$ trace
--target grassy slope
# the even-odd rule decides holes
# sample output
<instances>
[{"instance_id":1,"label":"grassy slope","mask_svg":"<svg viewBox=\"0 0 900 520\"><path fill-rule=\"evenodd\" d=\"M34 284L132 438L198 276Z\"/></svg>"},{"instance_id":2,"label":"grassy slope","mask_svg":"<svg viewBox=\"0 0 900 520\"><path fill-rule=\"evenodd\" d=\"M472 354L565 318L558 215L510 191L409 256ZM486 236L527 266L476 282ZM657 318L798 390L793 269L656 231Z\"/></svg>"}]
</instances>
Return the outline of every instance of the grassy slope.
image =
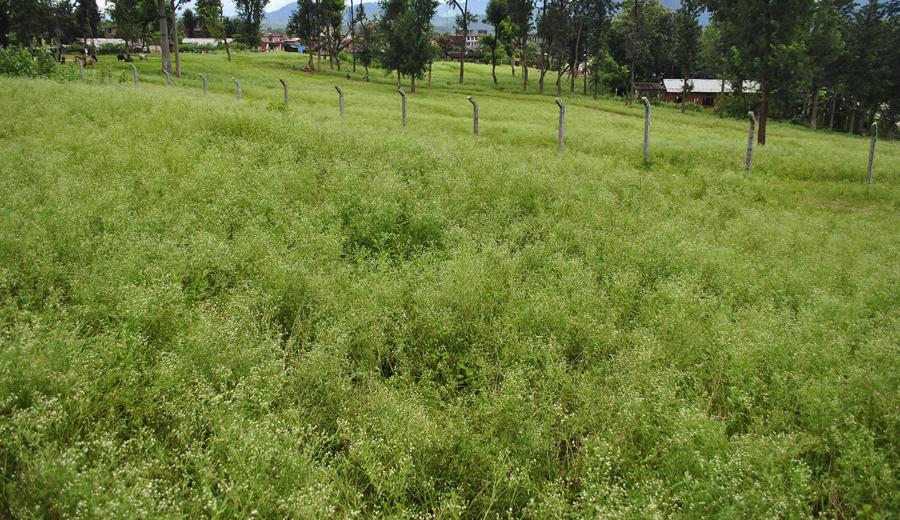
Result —
<instances>
[{"instance_id":1,"label":"grassy slope","mask_svg":"<svg viewBox=\"0 0 900 520\"><path fill-rule=\"evenodd\" d=\"M865 504L884 514L900 509L898 376L900 324L900 146L879 142L874 187L864 191L867 141L774 124L748 178L742 175L747 123L655 108L651 166L641 165L642 110L578 97L568 102L565 154L556 154L557 110L552 97L522 96L508 69L497 69L503 85L493 88L488 67L467 66L467 86L456 85L456 65L436 65L434 87L409 96L409 127L400 127L399 99L391 80L374 71L372 83L294 73L295 56L238 54L230 66L221 55L184 57L185 78L169 91L143 62L140 88L88 75L88 85L0 79L6 102L0 128L0 447L1 516L260 516L527 517L751 517L854 516ZM468 93L480 100L481 138L472 138ZM292 86L289 110L265 110L282 97L279 76ZM339 118L335 82L347 93L347 116ZM245 102L236 102L231 75L242 81ZM204 97L198 71L210 78L211 95Z\"/></svg>"}]
</instances>

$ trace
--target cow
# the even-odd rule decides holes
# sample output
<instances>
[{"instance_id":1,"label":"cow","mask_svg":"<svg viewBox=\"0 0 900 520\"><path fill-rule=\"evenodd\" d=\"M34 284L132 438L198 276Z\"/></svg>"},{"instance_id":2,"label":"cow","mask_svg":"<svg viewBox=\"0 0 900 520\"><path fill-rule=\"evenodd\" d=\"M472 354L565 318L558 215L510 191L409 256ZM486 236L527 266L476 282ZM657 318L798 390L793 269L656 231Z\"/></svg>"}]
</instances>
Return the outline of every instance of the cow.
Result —
<instances>
[{"instance_id":1,"label":"cow","mask_svg":"<svg viewBox=\"0 0 900 520\"><path fill-rule=\"evenodd\" d=\"M126 56L122 54L118 54L117 57L117 61L125 62L126 61L125 57Z\"/></svg>"}]
</instances>

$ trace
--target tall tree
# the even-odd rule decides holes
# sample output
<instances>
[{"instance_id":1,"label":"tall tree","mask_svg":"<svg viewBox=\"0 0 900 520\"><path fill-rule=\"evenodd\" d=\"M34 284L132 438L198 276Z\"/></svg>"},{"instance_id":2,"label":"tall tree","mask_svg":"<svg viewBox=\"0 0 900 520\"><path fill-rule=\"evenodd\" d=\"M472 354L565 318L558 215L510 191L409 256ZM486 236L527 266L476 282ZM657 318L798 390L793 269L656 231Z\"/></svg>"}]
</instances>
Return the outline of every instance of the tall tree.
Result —
<instances>
[{"instance_id":1,"label":"tall tree","mask_svg":"<svg viewBox=\"0 0 900 520\"><path fill-rule=\"evenodd\" d=\"M166 0L158 0L158 13L161 51L162 55L162 70L171 74L171 58L170 54L167 21L166 4ZM94 0L86 0L93 3Z\"/></svg>"},{"instance_id":2,"label":"tall tree","mask_svg":"<svg viewBox=\"0 0 900 520\"><path fill-rule=\"evenodd\" d=\"M683 77L681 114L685 113L689 77L693 74L696 60L700 50L702 31L699 21L699 17L703 10L700 0L681 0L681 6L675 13L676 31L675 59L682 72Z\"/></svg>"},{"instance_id":3,"label":"tall tree","mask_svg":"<svg viewBox=\"0 0 900 520\"><path fill-rule=\"evenodd\" d=\"M528 73L527 66L527 52L528 36L532 28L533 12L535 8L535 0L507 0L509 17L510 21L518 30L515 35L516 43L522 53L522 64L523 92L527 92Z\"/></svg>"},{"instance_id":4,"label":"tall tree","mask_svg":"<svg viewBox=\"0 0 900 520\"><path fill-rule=\"evenodd\" d=\"M270 0L234 0L235 9L244 22L244 41L249 45L259 45L261 41L261 23L265 15L264 9L268 4Z\"/></svg>"},{"instance_id":5,"label":"tall tree","mask_svg":"<svg viewBox=\"0 0 900 520\"><path fill-rule=\"evenodd\" d=\"M735 65L745 76L758 80L761 102L758 119L758 143L763 146L766 141L766 129L771 99L774 91L785 95L792 92L796 82L796 65L802 62L803 36L809 26L814 0L708 0L713 19L726 22L730 32L729 39L735 47Z\"/></svg>"},{"instance_id":6,"label":"tall tree","mask_svg":"<svg viewBox=\"0 0 900 520\"><path fill-rule=\"evenodd\" d=\"M194 37L194 30L198 25L198 20L192 9L186 8L182 16L182 23L184 27L185 37L192 38Z\"/></svg>"},{"instance_id":7,"label":"tall tree","mask_svg":"<svg viewBox=\"0 0 900 520\"><path fill-rule=\"evenodd\" d=\"M411 76L411 92L415 92L415 78L423 78L433 54L428 36L431 30L431 21L436 11L438 4L437 0L381 0L380 4L384 17L380 21L379 28L383 45L382 64L387 73L394 71L398 73L398 84L400 76L405 75Z\"/></svg>"},{"instance_id":8,"label":"tall tree","mask_svg":"<svg viewBox=\"0 0 900 520\"><path fill-rule=\"evenodd\" d=\"M298 0L296 9L292 12L286 28L287 32L290 34L299 36L306 44L309 49L309 68L314 69L312 48L314 42L318 40L319 36L319 4L313 0Z\"/></svg>"},{"instance_id":9,"label":"tall tree","mask_svg":"<svg viewBox=\"0 0 900 520\"><path fill-rule=\"evenodd\" d=\"M97 4L94 0L79 0L75 8L74 15L76 23L81 32L82 36L86 42L89 37L92 41L99 32L99 28L101 17ZM92 50L96 55L96 47Z\"/></svg>"},{"instance_id":10,"label":"tall tree","mask_svg":"<svg viewBox=\"0 0 900 520\"><path fill-rule=\"evenodd\" d=\"M834 83L838 79L837 71L834 65L843 51L844 46L840 31L840 23L841 15L838 4L833 0L821 0L816 3L806 47L807 55L807 71L809 75L809 83L812 94L810 122L810 130L817 130L818 109L820 94L820 87Z\"/></svg>"},{"instance_id":11,"label":"tall tree","mask_svg":"<svg viewBox=\"0 0 900 520\"><path fill-rule=\"evenodd\" d=\"M608 70L606 60L611 59L607 51L607 36L609 31L611 14L616 5L612 0L580 0L584 3L583 16L585 26L583 39L585 52L599 66L593 67L598 71ZM594 100L597 96L600 82L594 80ZM585 90L587 87L587 67L585 73Z\"/></svg>"},{"instance_id":12,"label":"tall tree","mask_svg":"<svg viewBox=\"0 0 900 520\"><path fill-rule=\"evenodd\" d=\"M491 48L492 56L491 60L492 66L492 75L494 83L497 84L496 70L496 60L495 53L497 46L500 42L500 36L499 32L501 24L507 16L507 0L489 0L486 7L485 22L492 26L494 30L493 41Z\"/></svg>"},{"instance_id":13,"label":"tall tree","mask_svg":"<svg viewBox=\"0 0 900 520\"><path fill-rule=\"evenodd\" d=\"M460 10L461 14L457 15L456 20L456 26L462 29L463 33L463 46L460 58L460 66L459 83L463 85L464 79L464 69L466 50L466 39L468 36L468 28L470 23L478 23L478 17L469 12L467 8L468 0L463 0L461 4L459 0L447 0L447 5L454 9Z\"/></svg>"},{"instance_id":14,"label":"tall tree","mask_svg":"<svg viewBox=\"0 0 900 520\"><path fill-rule=\"evenodd\" d=\"M231 62L231 56L228 44L229 33L223 20L221 0L197 0L196 7L203 17L205 22L205 28L212 38L221 39L224 43L228 61Z\"/></svg>"}]
</instances>

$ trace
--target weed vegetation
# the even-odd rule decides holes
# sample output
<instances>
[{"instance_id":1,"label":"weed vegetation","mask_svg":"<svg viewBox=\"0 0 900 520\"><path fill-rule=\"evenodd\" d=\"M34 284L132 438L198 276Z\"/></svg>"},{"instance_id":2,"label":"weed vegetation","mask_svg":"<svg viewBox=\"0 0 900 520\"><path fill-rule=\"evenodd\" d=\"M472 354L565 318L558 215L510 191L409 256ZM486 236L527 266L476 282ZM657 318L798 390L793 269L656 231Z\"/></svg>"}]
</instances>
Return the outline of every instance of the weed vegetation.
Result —
<instances>
[{"instance_id":1,"label":"weed vegetation","mask_svg":"<svg viewBox=\"0 0 900 520\"><path fill-rule=\"evenodd\" d=\"M650 165L642 162L643 108L612 99L567 98L565 153L556 153L558 110L551 95L519 94L521 78L499 67L500 86L492 86L489 67L466 64L466 85L456 84L457 64L435 64L431 89L421 80L409 98L409 126L402 128L395 79L371 70L371 83L339 72L311 75L293 71L308 62L298 55L236 53L232 64L222 54L182 56L183 77L168 88L156 62L139 62L140 86L134 88L130 67L103 60L75 82L0 78L0 390L0 516L20 518L813 518L896 518L900 505L900 149L895 142L878 142L873 186L864 187L869 140L771 123L766 146L757 148L751 177L743 174L748 122L654 106ZM480 137L474 137L468 94L480 102ZM335 83L346 93L346 116L340 117ZM244 99L238 102L232 76L241 81ZM279 77L291 87L285 108ZM209 78L210 94L204 96L200 72Z\"/></svg>"}]
</instances>

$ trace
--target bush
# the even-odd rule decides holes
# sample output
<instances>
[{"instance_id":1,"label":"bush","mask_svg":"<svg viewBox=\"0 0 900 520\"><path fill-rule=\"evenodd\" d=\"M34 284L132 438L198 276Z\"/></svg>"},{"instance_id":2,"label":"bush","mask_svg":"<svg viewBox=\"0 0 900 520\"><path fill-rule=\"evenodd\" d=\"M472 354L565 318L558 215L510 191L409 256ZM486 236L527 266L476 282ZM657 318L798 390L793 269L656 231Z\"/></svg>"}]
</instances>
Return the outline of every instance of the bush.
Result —
<instances>
[{"instance_id":1,"label":"bush","mask_svg":"<svg viewBox=\"0 0 900 520\"><path fill-rule=\"evenodd\" d=\"M74 80L76 76L72 68L59 65L53 53L45 49L38 49L33 58L30 50L20 45L15 47L0 48L0 75L11 77L45 77L63 80Z\"/></svg>"}]
</instances>

